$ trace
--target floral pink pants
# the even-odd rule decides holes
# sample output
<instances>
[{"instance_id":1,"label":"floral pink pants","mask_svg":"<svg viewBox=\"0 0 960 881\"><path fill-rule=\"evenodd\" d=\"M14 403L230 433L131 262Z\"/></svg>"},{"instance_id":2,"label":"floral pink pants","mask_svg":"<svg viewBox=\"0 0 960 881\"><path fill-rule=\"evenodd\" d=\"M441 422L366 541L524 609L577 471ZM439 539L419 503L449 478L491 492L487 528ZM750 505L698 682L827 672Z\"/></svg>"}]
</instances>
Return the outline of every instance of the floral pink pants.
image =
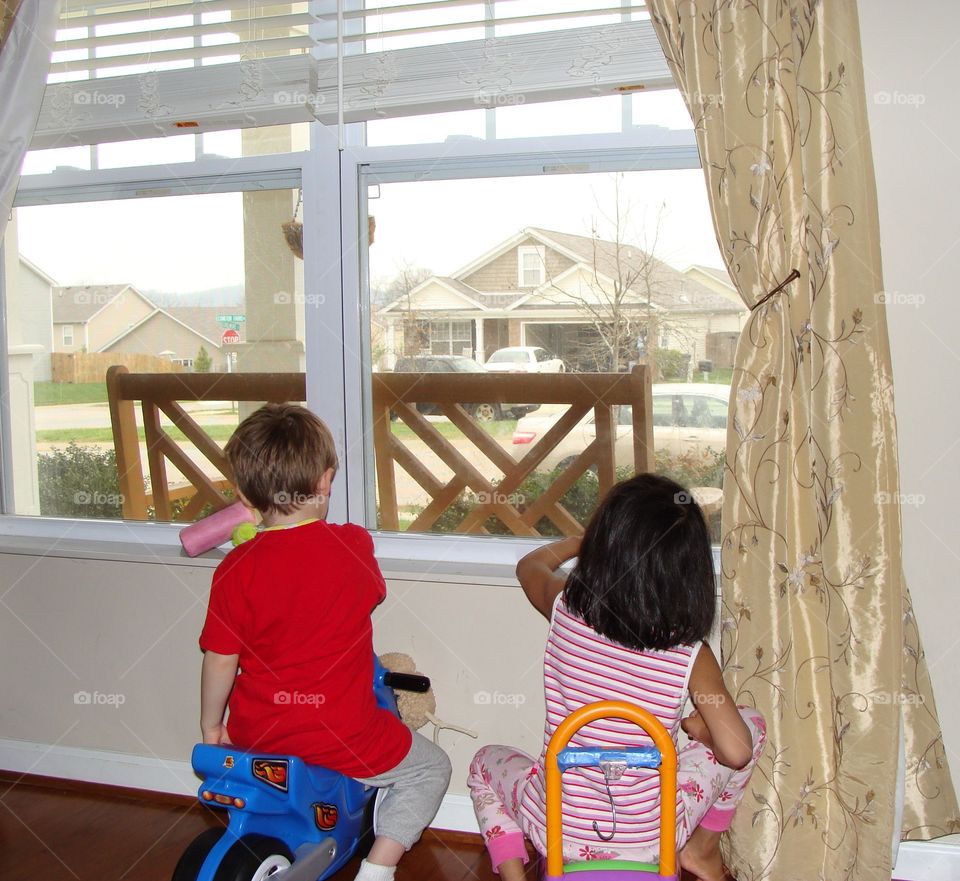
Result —
<instances>
[{"instance_id":1,"label":"floral pink pants","mask_svg":"<svg viewBox=\"0 0 960 881\"><path fill-rule=\"evenodd\" d=\"M472 761L467 781L476 814L495 872L499 873L499 865L510 858L520 858L525 864L528 859L523 837L527 836L542 855L546 851L545 830L534 826L520 812L520 804L526 782L539 772L539 763L528 755L512 747L492 745L479 750ZM765 743L766 729L763 717L755 710L740 707L741 715L750 730L754 746L752 759L743 769L735 770L720 765L709 749L699 742L691 741L678 754L678 787L682 794L682 815L678 815L678 849L682 848L692 831L699 826L715 831L723 831L728 828ZM650 851L616 847L598 839L596 849L574 842L564 842L564 860L579 861L594 858L655 861L658 855Z\"/></svg>"}]
</instances>

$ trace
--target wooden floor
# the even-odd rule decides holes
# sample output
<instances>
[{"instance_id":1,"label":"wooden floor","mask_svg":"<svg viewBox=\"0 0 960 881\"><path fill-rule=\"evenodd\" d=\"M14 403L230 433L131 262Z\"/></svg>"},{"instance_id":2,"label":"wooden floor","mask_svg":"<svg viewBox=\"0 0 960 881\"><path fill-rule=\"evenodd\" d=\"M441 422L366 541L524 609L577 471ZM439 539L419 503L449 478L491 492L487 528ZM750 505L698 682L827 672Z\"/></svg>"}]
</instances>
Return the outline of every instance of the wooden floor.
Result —
<instances>
[{"instance_id":1,"label":"wooden floor","mask_svg":"<svg viewBox=\"0 0 960 881\"><path fill-rule=\"evenodd\" d=\"M67 783L60 784L36 778L21 778L0 770L0 880L5 881L168 881L183 850L196 835L217 822L217 815L196 804L174 799ZM396 881L495 881L478 836L429 830L397 869ZM335 876L338 881L353 881L359 864L356 859ZM530 863L528 877L532 880L536 873Z\"/></svg>"}]
</instances>

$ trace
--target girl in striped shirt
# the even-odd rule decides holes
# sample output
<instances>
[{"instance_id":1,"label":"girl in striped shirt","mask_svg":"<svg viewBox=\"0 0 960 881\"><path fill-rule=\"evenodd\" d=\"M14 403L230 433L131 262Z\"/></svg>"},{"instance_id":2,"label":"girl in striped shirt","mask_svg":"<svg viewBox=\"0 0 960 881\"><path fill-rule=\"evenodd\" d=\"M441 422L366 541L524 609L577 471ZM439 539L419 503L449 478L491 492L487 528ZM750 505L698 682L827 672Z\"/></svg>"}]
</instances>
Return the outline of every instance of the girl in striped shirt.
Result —
<instances>
[{"instance_id":1,"label":"girl in striped shirt","mask_svg":"<svg viewBox=\"0 0 960 881\"><path fill-rule=\"evenodd\" d=\"M717 660L705 641L713 625L716 603L712 557L705 519L689 492L667 478L643 473L614 487L595 513L582 538L572 537L535 550L520 560L516 573L529 602L550 621L544 660L544 683L547 712L539 760L511 747L487 746L476 753L467 783L494 869L506 881L522 881L527 860L524 835L545 854L545 789L543 758L552 732L571 711L597 700L622 700L637 704L655 715L675 740L681 727L691 740L680 752L676 809L680 866L700 881L729 880L719 849L720 834L729 826L766 739L764 721L756 711L737 707L724 684ZM599 768L578 768L563 773L564 860L615 859L657 862L659 815L658 782L655 771L634 769L607 785ZM570 746L622 747L652 743L632 722L607 718L583 727L570 741ZM574 557L578 561L568 578L559 568ZM682 718L687 697L693 701L693 712ZM610 799L617 805L614 825Z\"/></svg>"}]
</instances>

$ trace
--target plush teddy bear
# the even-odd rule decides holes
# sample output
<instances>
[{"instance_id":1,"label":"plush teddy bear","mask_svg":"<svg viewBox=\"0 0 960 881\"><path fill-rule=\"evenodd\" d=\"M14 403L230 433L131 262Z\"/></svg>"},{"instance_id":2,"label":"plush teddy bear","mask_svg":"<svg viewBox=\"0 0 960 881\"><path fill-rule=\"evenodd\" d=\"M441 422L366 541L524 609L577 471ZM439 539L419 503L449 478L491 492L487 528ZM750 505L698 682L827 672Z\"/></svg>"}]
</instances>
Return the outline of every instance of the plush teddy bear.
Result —
<instances>
[{"instance_id":1,"label":"plush teddy bear","mask_svg":"<svg viewBox=\"0 0 960 881\"><path fill-rule=\"evenodd\" d=\"M478 736L476 732L447 723L436 717L436 699L432 687L426 693L420 693L397 690L396 695L399 714L404 723L414 730L418 730L429 722L434 725L433 741L437 744L440 730L449 729L462 733L474 738ZM396 652L379 655L381 665L392 672L423 675L416 668L415 662L408 654Z\"/></svg>"}]
</instances>

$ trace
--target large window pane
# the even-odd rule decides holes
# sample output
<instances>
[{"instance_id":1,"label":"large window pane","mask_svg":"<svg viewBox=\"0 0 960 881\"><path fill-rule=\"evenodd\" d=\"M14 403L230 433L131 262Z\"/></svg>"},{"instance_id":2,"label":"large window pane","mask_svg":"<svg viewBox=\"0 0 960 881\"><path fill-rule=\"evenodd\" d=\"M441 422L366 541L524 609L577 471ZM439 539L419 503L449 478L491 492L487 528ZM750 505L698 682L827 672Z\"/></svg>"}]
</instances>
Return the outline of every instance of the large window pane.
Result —
<instances>
[{"instance_id":1,"label":"large window pane","mask_svg":"<svg viewBox=\"0 0 960 881\"><path fill-rule=\"evenodd\" d=\"M723 271L699 170L381 183L371 209L377 220L376 242L369 248L372 371L370 410L374 460L369 463L371 510L381 528L408 531L557 535L579 530L596 507L600 484L595 466L576 479L559 499L563 512L538 501L599 435L593 408L574 420L564 405L527 399L495 401L482 398L503 374L617 374L646 363L654 379L651 406L656 470L692 488L717 526L732 350L748 313ZM377 395L395 380L375 378L405 373L414 386L423 376L463 371L488 377L461 406L487 437L477 437L438 402L417 400L411 411L396 406L388 434L383 430ZM615 466L618 478L634 472L632 413L628 405L616 408ZM519 479L511 467L566 418L570 426L532 473ZM523 517L544 508L544 516Z\"/></svg>"},{"instance_id":2,"label":"large window pane","mask_svg":"<svg viewBox=\"0 0 960 881\"><path fill-rule=\"evenodd\" d=\"M230 400L214 400L219 377L238 372L302 373L304 369L304 303L302 260L292 252L281 226L293 217L298 191L280 189L21 207L17 209L5 237L6 316L10 362L13 513L71 517L177 519L198 515L200 507L188 508L200 484L228 490L207 438L221 448L245 413L256 407L256 387ZM127 406L139 443L117 450L104 376L110 365L124 365L130 373L151 373L151 389L175 376L177 385L161 400L178 401L205 436L194 444L189 427L175 427L167 414L158 422L175 447L162 470L150 464L147 448L149 433L139 404ZM124 493L116 460L137 461L144 482L132 481ZM204 401L190 400L199 374L210 374L214 391Z\"/></svg>"}]
</instances>

